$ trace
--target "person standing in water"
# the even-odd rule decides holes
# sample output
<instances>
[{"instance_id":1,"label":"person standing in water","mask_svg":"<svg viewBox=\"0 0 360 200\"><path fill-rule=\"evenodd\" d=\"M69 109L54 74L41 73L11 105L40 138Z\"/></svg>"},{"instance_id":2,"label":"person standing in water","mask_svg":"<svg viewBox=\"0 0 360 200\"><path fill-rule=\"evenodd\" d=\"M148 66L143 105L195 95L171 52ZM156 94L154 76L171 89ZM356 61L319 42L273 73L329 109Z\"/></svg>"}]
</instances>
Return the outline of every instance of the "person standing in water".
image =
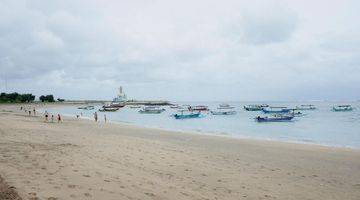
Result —
<instances>
[{"instance_id":1,"label":"person standing in water","mask_svg":"<svg viewBox=\"0 0 360 200\"><path fill-rule=\"evenodd\" d=\"M33 109L33 115L36 116L36 111L34 106Z\"/></svg>"},{"instance_id":2,"label":"person standing in water","mask_svg":"<svg viewBox=\"0 0 360 200\"><path fill-rule=\"evenodd\" d=\"M43 122L48 122L48 117L49 115L47 111L45 111L45 121Z\"/></svg>"},{"instance_id":3,"label":"person standing in water","mask_svg":"<svg viewBox=\"0 0 360 200\"><path fill-rule=\"evenodd\" d=\"M51 117L51 121L53 124L54 120L54 115L52 113Z\"/></svg>"},{"instance_id":4,"label":"person standing in water","mask_svg":"<svg viewBox=\"0 0 360 200\"><path fill-rule=\"evenodd\" d=\"M57 116L57 121L58 123L61 122L62 118L61 120L61 117L59 113Z\"/></svg>"},{"instance_id":5,"label":"person standing in water","mask_svg":"<svg viewBox=\"0 0 360 200\"><path fill-rule=\"evenodd\" d=\"M98 116L96 111L94 114L94 119L96 123L98 120Z\"/></svg>"}]
</instances>

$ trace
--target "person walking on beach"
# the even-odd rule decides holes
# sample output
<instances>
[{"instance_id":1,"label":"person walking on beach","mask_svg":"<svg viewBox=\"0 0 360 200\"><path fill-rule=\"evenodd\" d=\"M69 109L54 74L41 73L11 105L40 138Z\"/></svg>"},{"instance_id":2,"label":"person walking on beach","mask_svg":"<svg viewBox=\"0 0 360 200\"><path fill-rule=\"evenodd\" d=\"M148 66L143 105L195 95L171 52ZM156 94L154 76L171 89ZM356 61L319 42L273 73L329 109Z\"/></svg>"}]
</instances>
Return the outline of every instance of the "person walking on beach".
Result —
<instances>
[{"instance_id":1,"label":"person walking on beach","mask_svg":"<svg viewBox=\"0 0 360 200\"><path fill-rule=\"evenodd\" d=\"M105 124L107 122L107 118L105 113L104 115L104 120Z\"/></svg>"},{"instance_id":2,"label":"person walking on beach","mask_svg":"<svg viewBox=\"0 0 360 200\"><path fill-rule=\"evenodd\" d=\"M43 122L48 122L48 117L49 115L47 111L45 111L45 121Z\"/></svg>"},{"instance_id":3,"label":"person walking on beach","mask_svg":"<svg viewBox=\"0 0 360 200\"><path fill-rule=\"evenodd\" d=\"M57 121L58 123L61 122L61 117L59 113L57 116Z\"/></svg>"},{"instance_id":4,"label":"person walking on beach","mask_svg":"<svg viewBox=\"0 0 360 200\"><path fill-rule=\"evenodd\" d=\"M94 114L94 119L96 123L98 120L98 116L96 111Z\"/></svg>"},{"instance_id":5,"label":"person walking on beach","mask_svg":"<svg viewBox=\"0 0 360 200\"><path fill-rule=\"evenodd\" d=\"M30 117L31 115L31 111L29 109L28 113Z\"/></svg>"},{"instance_id":6,"label":"person walking on beach","mask_svg":"<svg viewBox=\"0 0 360 200\"><path fill-rule=\"evenodd\" d=\"M54 115L52 113L51 118L51 122L54 123Z\"/></svg>"},{"instance_id":7,"label":"person walking on beach","mask_svg":"<svg viewBox=\"0 0 360 200\"><path fill-rule=\"evenodd\" d=\"M36 116L36 111L34 106L33 109L33 115Z\"/></svg>"}]
</instances>

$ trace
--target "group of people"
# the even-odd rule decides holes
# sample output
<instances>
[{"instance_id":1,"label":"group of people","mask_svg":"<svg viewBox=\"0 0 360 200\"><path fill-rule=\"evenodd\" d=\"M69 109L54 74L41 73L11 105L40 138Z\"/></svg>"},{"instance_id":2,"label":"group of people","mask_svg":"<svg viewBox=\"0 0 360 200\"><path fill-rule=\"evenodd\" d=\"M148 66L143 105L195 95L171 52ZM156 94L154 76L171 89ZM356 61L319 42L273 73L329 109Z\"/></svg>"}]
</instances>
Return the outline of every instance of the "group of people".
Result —
<instances>
[{"instance_id":1,"label":"group of people","mask_svg":"<svg viewBox=\"0 0 360 200\"><path fill-rule=\"evenodd\" d=\"M54 116L55 115L51 114L51 118L50 115L46 110L44 114L45 119L44 122L49 122L49 116L50 118L52 123L54 122ZM57 114L57 121L58 123L62 122L62 118L60 114Z\"/></svg>"},{"instance_id":2,"label":"group of people","mask_svg":"<svg viewBox=\"0 0 360 200\"><path fill-rule=\"evenodd\" d=\"M33 109L29 108L30 109L26 109L26 108L22 106L21 105L20 110L24 110L26 114L27 112L30 117L33 113L33 116L36 116L36 110L34 106Z\"/></svg>"}]
</instances>

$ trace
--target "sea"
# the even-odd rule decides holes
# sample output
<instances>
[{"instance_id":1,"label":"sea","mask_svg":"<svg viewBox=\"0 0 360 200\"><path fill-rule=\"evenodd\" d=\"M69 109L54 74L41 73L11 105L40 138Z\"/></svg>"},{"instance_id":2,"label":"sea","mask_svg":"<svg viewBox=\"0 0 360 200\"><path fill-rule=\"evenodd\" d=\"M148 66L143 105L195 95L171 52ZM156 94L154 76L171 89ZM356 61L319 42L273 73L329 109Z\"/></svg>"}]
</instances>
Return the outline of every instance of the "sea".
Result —
<instances>
[{"instance_id":1,"label":"sea","mask_svg":"<svg viewBox=\"0 0 360 200\"><path fill-rule=\"evenodd\" d=\"M174 134L181 134L181 132L189 132L206 135L213 135L237 138L248 138L289 142L317 144L321 145L337 147L344 147L360 149L360 101L348 102L341 102L311 101L313 102L176 102L180 105L205 105L214 111L222 103L226 103L234 106L237 113L236 115L214 115L204 112L200 118L186 119L176 119L172 116L178 111L167 106L162 106L167 110L160 114L141 114L138 112L140 108L131 108L127 106L115 112L98 112L100 123L104 122L104 113L110 122L117 122L130 124L144 127L157 128L168 130L175 130ZM243 109L244 105L253 104L262 104L264 103L268 104L271 106L286 106L290 108L301 105L308 104L315 105L317 109L300 111L305 114L304 116L294 118L291 122L265 122L259 123L254 118L258 116L265 116L261 111L247 111ZM82 118L87 118L92 120L94 112L101 108L101 105L97 105L94 110L83 110L79 109L75 106L56 107L47 109L48 112L56 114L58 113L72 117L82 114ZM332 111L333 105L350 104L354 108L353 111L343 112L336 112Z\"/></svg>"}]
</instances>

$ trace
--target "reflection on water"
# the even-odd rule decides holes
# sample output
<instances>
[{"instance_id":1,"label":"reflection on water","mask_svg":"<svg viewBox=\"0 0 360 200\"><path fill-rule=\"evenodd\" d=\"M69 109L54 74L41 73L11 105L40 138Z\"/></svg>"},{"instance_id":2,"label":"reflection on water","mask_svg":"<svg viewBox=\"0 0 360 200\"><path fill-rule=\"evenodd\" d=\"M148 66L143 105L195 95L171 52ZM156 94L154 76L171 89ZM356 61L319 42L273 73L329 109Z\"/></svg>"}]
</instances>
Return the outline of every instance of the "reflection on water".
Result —
<instances>
[{"instance_id":1,"label":"reflection on water","mask_svg":"<svg viewBox=\"0 0 360 200\"><path fill-rule=\"evenodd\" d=\"M238 137L255 138L320 144L335 146L342 146L360 148L360 106L359 102L299 102L280 102L267 103L273 106L285 106L292 107L303 104L314 104L318 109L311 111L302 111L306 115L301 117L295 118L293 122L256 123L254 119L257 115L263 115L260 111L251 112L243 110L243 106L247 104L253 104L253 102L232 102L231 105L236 106L237 115L222 116L207 114L200 118L194 119L177 120L171 117L177 110L166 107L166 111L160 114L139 114L137 109L125 107L116 112L105 112L107 113L98 112L101 122L103 119L103 114L107 115L108 120L113 121L124 122L142 126L160 128L172 130L198 132L200 134L227 135L225 136ZM84 117L92 117L95 110L85 111L87 110L80 110L75 107L65 107L61 108L56 108L48 109L49 112L67 114L73 116L82 112ZM333 112L331 109L332 105L343 103L350 104L355 108L352 112ZM220 102L182 102L179 104L201 105L208 105L210 109L215 109Z\"/></svg>"}]
</instances>

